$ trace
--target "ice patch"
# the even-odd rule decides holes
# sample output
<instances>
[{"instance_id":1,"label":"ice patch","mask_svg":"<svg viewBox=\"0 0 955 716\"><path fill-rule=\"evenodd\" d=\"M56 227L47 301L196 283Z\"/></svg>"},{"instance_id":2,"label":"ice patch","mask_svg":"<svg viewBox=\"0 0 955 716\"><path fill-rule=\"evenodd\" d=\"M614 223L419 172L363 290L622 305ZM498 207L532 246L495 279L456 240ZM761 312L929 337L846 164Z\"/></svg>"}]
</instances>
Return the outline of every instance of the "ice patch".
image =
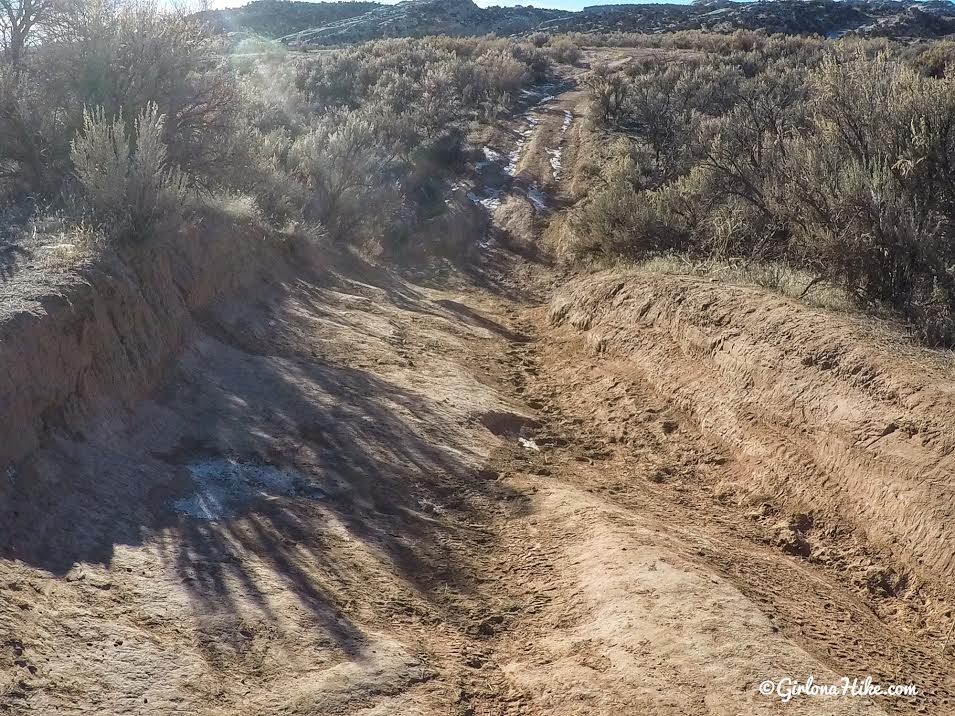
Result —
<instances>
[{"instance_id":1,"label":"ice patch","mask_svg":"<svg viewBox=\"0 0 955 716\"><path fill-rule=\"evenodd\" d=\"M485 157L488 162L500 161L503 157L500 153L488 147L483 147L483 153Z\"/></svg>"},{"instance_id":2,"label":"ice patch","mask_svg":"<svg viewBox=\"0 0 955 716\"><path fill-rule=\"evenodd\" d=\"M540 211L546 210L548 206L545 194L542 192L536 184L532 184L527 190L527 196L536 209Z\"/></svg>"},{"instance_id":3,"label":"ice patch","mask_svg":"<svg viewBox=\"0 0 955 716\"><path fill-rule=\"evenodd\" d=\"M520 160L525 142L525 140L521 138L518 142L514 150L508 156L509 161L504 170L505 173L511 176L515 175L517 166Z\"/></svg>"},{"instance_id":4,"label":"ice patch","mask_svg":"<svg viewBox=\"0 0 955 716\"><path fill-rule=\"evenodd\" d=\"M525 98L535 97L539 98L535 104L542 104L554 99L555 95L550 94L549 91L554 89L556 85L550 84L540 85L535 88L530 90L525 88L520 90L520 95Z\"/></svg>"},{"instance_id":5,"label":"ice patch","mask_svg":"<svg viewBox=\"0 0 955 716\"><path fill-rule=\"evenodd\" d=\"M511 176L516 175L517 166L520 160L525 146L529 137L532 135L539 124L539 120L530 116L525 116L525 120L529 126L520 131L521 138L518 141L513 151L508 156L509 162L504 168L505 173Z\"/></svg>"},{"instance_id":6,"label":"ice patch","mask_svg":"<svg viewBox=\"0 0 955 716\"><path fill-rule=\"evenodd\" d=\"M501 203L501 196L503 192L501 190L489 188L485 190L485 196L480 196L471 190L467 194L468 199L474 203L483 206L488 210L491 211L498 207Z\"/></svg>"},{"instance_id":7,"label":"ice patch","mask_svg":"<svg viewBox=\"0 0 955 716\"><path fill-rule=\"evenodd\" d=\"M550 163L552 167L554 179L560 179L561 163L562 149L558 148L559 149L547 149L546 151L550 158Z\"/></svg>"},{"instance_id":8,"label":"ice patch","mask_svg":"<svg viewBox=\"0 0 955 716\"><path fill-rule=\"evenodd\" d=\"M315 499L323 497L324 493L317 488L306 485L300 473L291 469L226 458L211 458L194 461L186 466L195 484L196 492L192 495L175 501L174 508L178 513L205 520L214 520L233 517L247 504L272 497L299 494Z\"/></svg>"},{"instance_id":9,"label":"ice patch","mask_svg":"<svg viewBox=\"0 0 955 716\"><path fill-rule=\"evenodd\" d=\"M564 117L563 122L561 128L561 132L566 132L573 120L573 113L568 110L564 110Z\"/></svg>"}]
</instances>

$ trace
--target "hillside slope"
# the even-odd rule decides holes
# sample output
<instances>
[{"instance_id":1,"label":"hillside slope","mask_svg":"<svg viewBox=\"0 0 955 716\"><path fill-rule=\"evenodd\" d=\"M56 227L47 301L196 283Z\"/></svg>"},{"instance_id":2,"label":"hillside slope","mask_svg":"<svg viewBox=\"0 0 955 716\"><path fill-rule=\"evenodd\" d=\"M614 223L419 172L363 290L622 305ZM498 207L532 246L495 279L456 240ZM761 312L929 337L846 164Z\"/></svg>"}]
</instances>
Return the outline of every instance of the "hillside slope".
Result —
<instances>
[{"instance_id":1,"label":"hillside slope","mask_svg":"<svg viewBox=\"0 0 955 716\"><path fill-rule=\"evenodd\" d=\"M305 29L282 38L288 44L295 46L356 42L387 37L411 37L442 34L454 36L494 33L504 36L528 31L545 22L566 16L567 12L532 8L528 6L481 8L470 0L407 0L398 4L380 7L360 16Z\"/></svg>"},{"instance_id":2,"label":"hillside slope","mask_svg":"<svg viewBox=\"0 0 955 716\"><path fill-rule=\"evenodd\" d=\"M207 11L197 15L218 32L246 32L280 39L296 47L357 42L386 37L420 36L433 34L476 35L491 33L509 35L537 30L560 32L626 32L653 33L684 30L727 32L738 30L760 30L772 33L809 34L836 37L848 34L876 37L909 38L936 38L955 33L955 6L947 2L905 2L901 0L764 0L749 3L720 0L699 4L632 4L588 6L578 13L521 6L480 8L470 0L406 0L391 6L370 2L314 3L259 0L241 8Z\"/></svg>"},{"instance_id":3,"label":"hillside slope","mask_svg":"<svg viewBox=\"0 0 955 716\"><path fill-rule=\"evenodd\" d=\"M686 5L660 4L640 4L589 6L581 13L550 23L550 29L564 31L607 32L614 31L652 33L685 30L728 32L736 30L762 30L770 33L811 34L834 37L850 34L869 36L930 38L944 36L955 31L955 7L949 2L912 3L893 0L855 0L848 2L837 0L760 0L750 3L717 0L709 3Z\"/></svg>"},{"instance_id":4,"label":"hillside slope","mask_svg":"<svg viewBox=\"0 0 955 716\"><path fill-rule=\"evenodd\" d=\"M383 6L376 2L344 0L340 2L311 2L280 0L254 0L244 6L203 11L196 14L196 18L208 25L214 33L247 33L272 38L278 38L308 28L335 22L360 15Z\"/></svg>"}]
</instances>

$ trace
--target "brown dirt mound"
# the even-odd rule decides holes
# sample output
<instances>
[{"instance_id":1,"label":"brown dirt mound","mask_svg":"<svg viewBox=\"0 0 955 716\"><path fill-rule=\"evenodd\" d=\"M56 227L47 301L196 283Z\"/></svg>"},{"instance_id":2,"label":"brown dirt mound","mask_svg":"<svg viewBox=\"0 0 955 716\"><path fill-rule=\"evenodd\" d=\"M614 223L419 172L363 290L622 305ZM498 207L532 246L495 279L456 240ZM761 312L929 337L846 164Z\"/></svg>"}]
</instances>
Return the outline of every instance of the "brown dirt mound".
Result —
<instances>
[{"instance_id":1,"label":"brown dirt mound","mask_svg":"<svg viewBox=\"0 0 955 716\"><path fill-rule=\"evenodd\" d=\"M122 261L112 253L85 264L51 289L42 276L20 275L12 287L19 295L20 301L4 301L0 308L0 415L0 465L12 465L37 448L44 433L54 428L68 433L82 431L93 418L106 414L111 407L127 408L157 384L172 358L178 354L193 328L192 312L249 281L255 271L270 263L265 254L276 249L252 238L250 228L220 219L209 223L213 228L196 227ZM201 270L205 266L216 266L216 271Z\"/></svg>"},{"instance_id":2,"label":"brown dirt mound","mask_svg":"<svg viewBox=\"0 0 955 716\"><path fill-rule=\"evenodd\" d=\"M707 433L728 445L751 466L749 489L781 498L791 509L838 517L925 577L946 581L955 574L955 533L951 518L955 501L952 476L955 465L955 392L943 358L928 351L904 351L891 347L847 318L824 314L758 290L715 284L691 278L610 272L575 281L553 299L549 313L550 323L584 331L595 352L623 359Z\"/></svg>"}]
</instances>

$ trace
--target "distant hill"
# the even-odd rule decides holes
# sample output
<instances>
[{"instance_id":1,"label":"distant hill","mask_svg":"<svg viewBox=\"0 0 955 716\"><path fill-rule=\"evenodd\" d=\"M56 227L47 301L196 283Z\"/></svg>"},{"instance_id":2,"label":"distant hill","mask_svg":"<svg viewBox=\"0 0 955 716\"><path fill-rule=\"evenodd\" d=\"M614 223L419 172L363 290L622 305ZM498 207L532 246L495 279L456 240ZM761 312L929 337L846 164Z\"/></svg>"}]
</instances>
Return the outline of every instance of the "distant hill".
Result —
<instances>
[{"instance_id":1,"label":"distant hill","mask_svg":"<svg viewBox=\"0 0 955 716\"><path fill-rule=\"evenodd\" d=\"M380 38L443 34L456 36L487 34L510 35L539 29L548 31L607 32L615 31L652 33L695 29L722 32L744 29L835 37L847 34L904 38L935 38L955 33L955 5L947 1L907 2L900 0L760 0L751 3L720 0L689 5L665 4L594 5L577 12L542 9L526 6L480 8L470 0L408 0L391 6L372 2L290 2L283 0L258 0L240 8L202 12L197 15L219 33L240 32L280 39L287 44L301 46L339 44Z\"/></svg>"},{"instance_id":2,"label":"distant hill","mask_svg":"<svg viewBox=\"0 0 955 716\"><path fill-rule=\"evenodd\" d=\"M814 34L830 37L852 34L872 36L928 38L944 36L955 32L955 5L949 2L905 2L897 0L760 0L756 2L733 2L725 0L689 5L647 4L590 6L569 18L550 23L550 29L557 31L615 31L655 33L668 31L697 29L720 32L728 32L739 29L762 30L773 33Z\"/></svg>"},{"instance_id":3,"label":"distant hill","mask_svg":"<svg viewBox=\"0 0 955 716\"><path fill-rule=\"evenodd\" d=\"M529 6L480 8L471 0L408 0L397 4L380 6L362 15L292 33L282 39L287 43L300 45L350 42L387 37L422 36L432 34L442 34L454 36L493 33L508 35L531 30L545 22L570 17L569 12L534 8Z\"/></svg>"},{"instance_id":4,"label":"distant hill","mask_svg":"<svg viewBox=\"0 0 955 716\"><path fill-rule=\"evenodd\" d=\"M239 32L273 38L279 38L309 28L325 25L366 13L383 6L376 2L351 1L335 2L305 2L285 0L255 0L242 7L197 12L196 17L206 23L214 32L221 33Z\"/></svg>"}]
</instances>

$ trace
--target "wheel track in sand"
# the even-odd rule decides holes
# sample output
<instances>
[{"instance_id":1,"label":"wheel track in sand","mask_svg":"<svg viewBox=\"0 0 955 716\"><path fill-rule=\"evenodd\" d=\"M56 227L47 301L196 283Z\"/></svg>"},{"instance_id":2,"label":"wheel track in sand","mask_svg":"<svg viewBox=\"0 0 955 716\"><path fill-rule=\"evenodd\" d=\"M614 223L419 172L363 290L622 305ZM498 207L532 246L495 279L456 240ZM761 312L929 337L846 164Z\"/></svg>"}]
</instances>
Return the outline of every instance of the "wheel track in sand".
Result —
<instances>
[{"instance_id":1,"label":"wheel track in sand","mask_svg":"<svg viewBox=\"0 0 955 716\"><path fill-rule=\"evenodd\" d=\"M618 368L605 365L575 339L549 329L542 308L483 304L488 316L531 340L511 343L496 363L497 380L543 423L534 438L545 449L539 454L510 445L495 456L495 472L528 494L560 492L557 509L577 500L592 503L615 521L628 522L663 536L657 539L690 565L737 590L755 609L773 617L771 629L839 675L869 675L883 683L914 682L931 692L920 700L886 699L877 704L891 713L950 713L955 706L955 681L939 642L905 620L919 620L918 606L897 601L894 606L863 592L836 571L785 553L775 545L771 525L745 508L721 502L718 473L748 469L729 450L703 437L685 417L669 410L648 384ZM569 630L575 619L566 599L556 598L553 584L560 581L561 546L573 541L573 531L551 534L551 542L523 562L526 582L540 599L527 622L507 626L498 638L505 653L519 643L518 652L550 629L539 615L549 609L566 612L555 624ZM526 527L502 526L501 541L517 554L533 540ZM538 292L546 293L553 279L545 270ZM648 713L684 713L678 709L670 711L647 705ZM887 621L876 614L899 609L900 613ZM605 429L616 421L628 434ZM611 411L600 421L592 421L598 411ZM562 97L558 96L552 106L561 107ZM850 702L839 707L862 707ZM512 561L504 577L514 571Z\"/></svg>"}]
</instances>

